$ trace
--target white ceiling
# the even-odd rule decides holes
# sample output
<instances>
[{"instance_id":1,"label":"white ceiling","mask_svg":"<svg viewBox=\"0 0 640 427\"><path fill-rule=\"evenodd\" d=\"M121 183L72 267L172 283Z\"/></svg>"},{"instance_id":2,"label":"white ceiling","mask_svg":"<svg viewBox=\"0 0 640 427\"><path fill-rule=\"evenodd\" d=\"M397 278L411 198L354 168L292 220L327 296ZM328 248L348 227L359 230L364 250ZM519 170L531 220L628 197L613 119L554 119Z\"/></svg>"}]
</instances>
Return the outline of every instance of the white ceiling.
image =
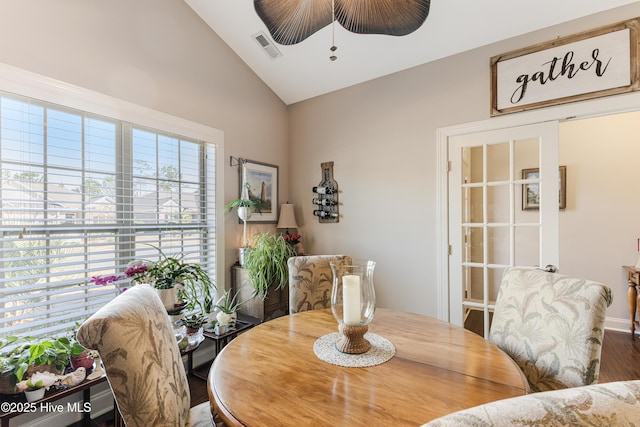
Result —
<instances>
[{"instance_id":1,"label":"white ceiling","mask_svg":"<svg viewBox=\"0 0 640 427\"><path fill-rule=\"evenodd\" d=\"M271 60L251 36L260 31L270 36L266 27L258 17L251 0L184 0L237 54L286 104L290 104L488 44L591 14L638 1L634 0L432 0L430 13L422 27L407 36L361 35L350 33L337 24L335 28L335 42L338 59L333 62L329 60L333 34L329 25L298 44L289 46L277 45L283 56Z\"/></svg>"}]
</instances>

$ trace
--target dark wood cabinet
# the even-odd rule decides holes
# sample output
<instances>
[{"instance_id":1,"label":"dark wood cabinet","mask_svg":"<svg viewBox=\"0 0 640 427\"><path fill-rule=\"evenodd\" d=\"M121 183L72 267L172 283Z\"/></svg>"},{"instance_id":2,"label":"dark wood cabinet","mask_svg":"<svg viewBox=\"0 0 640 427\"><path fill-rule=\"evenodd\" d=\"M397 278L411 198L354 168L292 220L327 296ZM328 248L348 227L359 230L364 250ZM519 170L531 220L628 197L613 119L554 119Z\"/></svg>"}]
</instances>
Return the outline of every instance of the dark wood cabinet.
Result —
<instances>
[{"instance_id":1,"label":"dark wood cabinet","mask_svg":"<svg viewBox=\"0 0 640 427\"><path fill-rule=\"evenodd\" d=\"M272 285L265 300L255 297L243 304L238 311L238 313L255 318L262 322L288 314L289 310L289 288L287 283L281 290ZM231 268L231 280L232 292L236 293L240 288L239 300L244 301L252 297L254 293L254 288L247 270L238 264L234 264Z\"/></svg>"}]
</instances>

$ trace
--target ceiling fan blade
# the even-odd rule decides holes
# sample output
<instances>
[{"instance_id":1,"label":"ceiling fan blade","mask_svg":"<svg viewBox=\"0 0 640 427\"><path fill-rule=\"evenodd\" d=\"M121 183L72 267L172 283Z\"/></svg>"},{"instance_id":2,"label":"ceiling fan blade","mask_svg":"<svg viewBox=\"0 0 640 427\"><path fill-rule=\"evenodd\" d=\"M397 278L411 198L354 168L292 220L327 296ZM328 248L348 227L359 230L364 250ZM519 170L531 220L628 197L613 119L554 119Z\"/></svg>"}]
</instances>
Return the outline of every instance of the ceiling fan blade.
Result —
<instances>
[{"instance_id":1,"label":"ceiling fan blade","mask_svg":"<svg viewBox=\"0 0 640 427\"><path fill-rule=\"evenodd\" d=\"M379 34L401 36L411 33L421 26L427 18L430 8L430 0L335 0L336 14L336 19L346 30L361 34ZM300 42L332 22L332 0L254 0L254 7L258 15L265 25L276 43L284 45L292 45Z\"/></svg>"},{"instance_id":2,"label":"ceiling fan blade","mask_svg":"<svg viewBox=\"0 0 640 427\"><path fill-rule=\"evenodd\" d=\"M332 5L331 0L254 0L254 5L256 12L267 28L276 43L284 45L292 45L300 42L332 22Z\"/></svg>"},{"instance_id":3,"label":"ceiling fan blade","mask_svg":"<svg viewBox=\"0 0 640 427\"><path fill-rule=\"evenodd\" d=\"M336 20L346 29L352 32L362 34L380 34L398 36L410 34L421 26L427 18L430 8L430 0L335 0L336 14Z\"/></svg>"}]
</instances>

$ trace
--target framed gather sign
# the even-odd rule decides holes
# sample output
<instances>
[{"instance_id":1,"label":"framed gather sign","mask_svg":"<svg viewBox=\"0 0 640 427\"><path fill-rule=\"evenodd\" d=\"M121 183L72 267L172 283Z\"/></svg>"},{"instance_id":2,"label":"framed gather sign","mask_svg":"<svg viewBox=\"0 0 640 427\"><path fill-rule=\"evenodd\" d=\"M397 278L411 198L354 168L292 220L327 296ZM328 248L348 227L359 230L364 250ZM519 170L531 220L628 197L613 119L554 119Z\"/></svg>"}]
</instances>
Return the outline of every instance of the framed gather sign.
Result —
<instances>
[{"instance_id":1,"label":"framed gather sign","mask_svg":"<svg viewBox=\"0 0 640 427\"><path fill-rule=\"evenodd\" d=\"M639 89L639 74L638 53L640 41L638 34L639 17L630 20L555 40L497 56L491 58L491 112L492 116L633 91Z\"/></svg>"}]
</instances>

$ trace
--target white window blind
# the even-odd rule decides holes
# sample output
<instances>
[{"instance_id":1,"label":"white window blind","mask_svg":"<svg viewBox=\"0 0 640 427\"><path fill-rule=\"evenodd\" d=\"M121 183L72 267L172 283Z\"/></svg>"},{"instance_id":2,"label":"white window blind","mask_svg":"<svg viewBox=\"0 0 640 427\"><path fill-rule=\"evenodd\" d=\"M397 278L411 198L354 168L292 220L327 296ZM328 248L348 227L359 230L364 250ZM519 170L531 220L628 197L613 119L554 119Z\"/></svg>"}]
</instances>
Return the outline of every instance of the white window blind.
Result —
<instances>
[{"instance_id":1,"label":"white window blind","mask_svg":"<svg viewBox=\"0 0 640 427\"><path fill-rule=\"evenodd\" d=\"M158 260L158 247L167 255L184 254L187 261L200 263L215 279L215 209L207 210L207 200L214 200L215 146L121 121L5 93L0 94L0 339L9 335L55 335L64 333L117 295L116 285L101 286L90 283L92 276L121 274L131 260Z\"/></svg>"}]
</instances>

